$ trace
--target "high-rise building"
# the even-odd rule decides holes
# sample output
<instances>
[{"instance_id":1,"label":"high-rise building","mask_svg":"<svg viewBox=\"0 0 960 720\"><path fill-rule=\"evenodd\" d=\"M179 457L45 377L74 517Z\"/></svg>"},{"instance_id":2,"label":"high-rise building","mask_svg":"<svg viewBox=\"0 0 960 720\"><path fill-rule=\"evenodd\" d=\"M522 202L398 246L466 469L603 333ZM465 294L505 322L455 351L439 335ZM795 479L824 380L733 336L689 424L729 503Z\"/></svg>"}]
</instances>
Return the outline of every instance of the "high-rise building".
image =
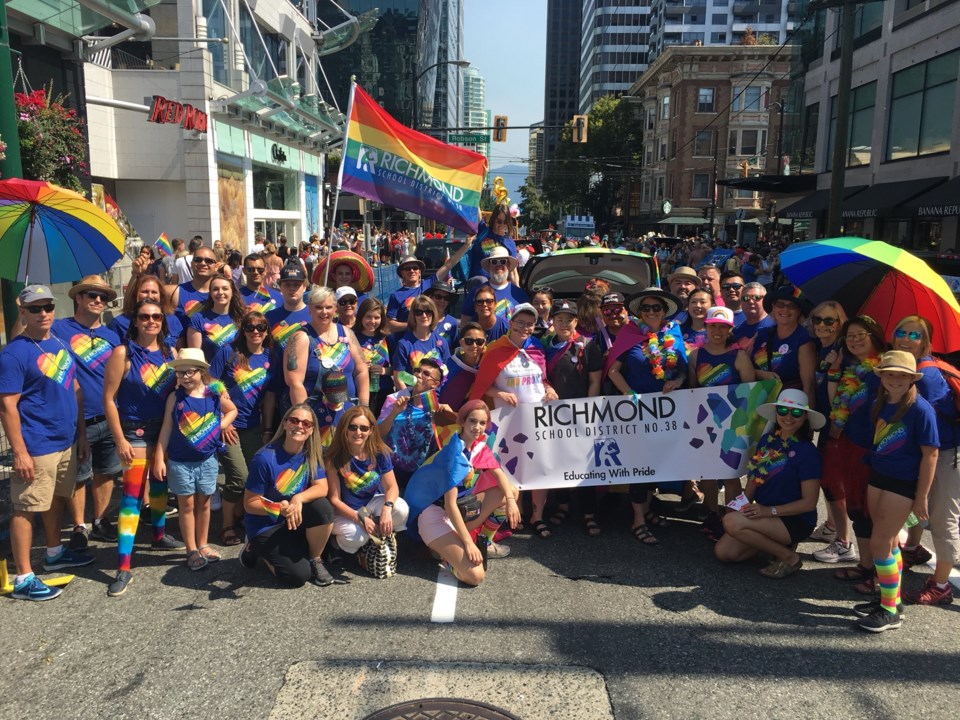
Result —
<instances>
[{"instance_id":1,"label":"high-rise building","mask_svg":"<svg viewBox=\"0 0 960 720\"><path fill-rule=\"evenodd\" d=\"M580 79L578 105L580 113L587 113L598 99L605 96L624 94L647 67L650 35L651 0L583 0L581 23ZM697 2L700 0L669 0L673 2Z\"/></svg>"},{"instance_id":2,"label":"high-rise building","mask_svg":"<svg viewBox=\"0 0 960 720\"><path fill-rule=\"evenodd\" d=\"M418 73L436 63L437 67L426 72L419 80L418 99L432 100L431 104L424 106L424 111L419 120L419 127L457 127L461 125L461 115L463 104L463 82L462 69L451 61L463 60L464 50L464 0L424 0L421 4L421 18L429 21L440 20L436 25L421 23L418 36ZM439 5L439 13L428 11Z\"/></svg>"},{"instance_id":3,"label":"high-rise building","mask_svg":"<svg viewBox=\"0 0 960 720\"><path fill-rule=\"evenodd\" d=\"M486 108L485 91L485 80L477 68L469 67L463 70L463 103L462 116L465 127L480 128L487 128L491 126L490 117L490 110ZM489 143L461 143L462 146L485 155L489 166L490 147ZM477 132L490 135L489 131L484 130Z\"/></svg>"},{"instance_id":4,"label":"high-rise building","mask_svg":"<svg viewBox=\"0 0 960 720\"><path fill-rule=\"evenodd\" d=\"M649 0L650 9L649 18L650 31L649 48L649 61L653 62L668 47L675 45L720 45L739 44L749 27L757 38L764 35L772 42L764 44L782 44L798 20L797 10L799 3L794 0L753 0L749 1L727 0Z\"/></svg>"},{"instance_id":5,"label":"high-rise building","mask_svg":"<svg viewBox=\"0 0 960 720\"><path fill-rule=\"evenodd\" d=\"M547 13L547 31L545 68L543 137L544 149L543 159L553 158L561 135L559 127L569 122L579 109L580 65L580 54L570 50L580 45L582 0L548 0ZM542 169L538 178L542 179Z\"/></svg>"}]
</instances>

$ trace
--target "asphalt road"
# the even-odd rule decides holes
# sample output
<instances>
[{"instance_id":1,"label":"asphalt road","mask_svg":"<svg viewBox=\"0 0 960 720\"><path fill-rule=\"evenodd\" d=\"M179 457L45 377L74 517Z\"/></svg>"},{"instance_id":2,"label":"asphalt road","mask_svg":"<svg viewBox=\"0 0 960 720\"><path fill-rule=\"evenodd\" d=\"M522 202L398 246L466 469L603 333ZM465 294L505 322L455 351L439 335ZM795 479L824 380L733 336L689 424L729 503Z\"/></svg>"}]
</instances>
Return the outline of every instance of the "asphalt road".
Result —
<instances>
[{"instance_id":1,"label":"asphalt road","mask_svg":"<svg viewBox=\"0 0 960 720\"><path fill-rule=\"evenodd\" d=\"M626 507L601 517L603 534L591 539L571 520L548 541L524 534L510 539L513 556L492 562L487 581L475 590L438 582L438 565L409 542L400 542L400 575L382 582L363 575L353 562L346 564L352 583L328 588L277 589L264 569L246 571L236 560L237 548L227 549L224 560L198 573L187 571L182 555L139 550L134 558L135 580L124 597L112 599L105 592L115 568L115 547L94 543L98 564L81 570L59 600L35 604L0 598L4 667L0 682L0 718L207 718L312 717L357 720L387 705L413 698L451 696L488 702L524 718L612 718L863 718L950 717L960 706L960 602L946 608L908 607L903 628L875 636L855 629L850 606L863 599L832 576L834 568L807 559L803 571L781 582L760 577L758 564L722 568L713 560L711 546L690 522L676 521L658 532L660 546L643 547L630 536ZM922 583L929 566L904 575L908 588ZM803 544L805 555L820 546Z\"/></svg>"}]
</instances>

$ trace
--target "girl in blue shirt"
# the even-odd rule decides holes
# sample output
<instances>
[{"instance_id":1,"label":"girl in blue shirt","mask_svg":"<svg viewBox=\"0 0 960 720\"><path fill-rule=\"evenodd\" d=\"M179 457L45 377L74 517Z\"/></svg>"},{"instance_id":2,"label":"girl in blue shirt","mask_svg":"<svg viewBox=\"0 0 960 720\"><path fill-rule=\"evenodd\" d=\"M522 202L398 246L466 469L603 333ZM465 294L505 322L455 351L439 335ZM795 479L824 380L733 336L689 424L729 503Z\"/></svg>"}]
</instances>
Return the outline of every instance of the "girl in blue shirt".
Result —
<instances>
[{"instance_id":1,"label":"girl in blue shirt","mask_svg":"<svg viewBox=\"0 0 960 720\"><path fill-rule=\"evenodd\" d=\"M201 348L207 362L211 362L219 349L230 344L237 336L245 308L235 285L229 278L216 277L210 281L210 292L200 311L192 316L187 331L187 346L191 348Z\"/></svg>"}]
</instances>

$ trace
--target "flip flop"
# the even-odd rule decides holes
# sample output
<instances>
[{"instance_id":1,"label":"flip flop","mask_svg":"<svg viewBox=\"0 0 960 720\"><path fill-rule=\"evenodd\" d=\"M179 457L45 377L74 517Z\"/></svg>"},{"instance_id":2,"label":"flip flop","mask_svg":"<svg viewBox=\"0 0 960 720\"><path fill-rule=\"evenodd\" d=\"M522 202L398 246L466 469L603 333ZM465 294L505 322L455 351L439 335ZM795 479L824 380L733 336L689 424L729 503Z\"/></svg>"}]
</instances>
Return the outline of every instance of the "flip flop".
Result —
<instances>
[{"instance_id":1,"label":"flip flop","mask_svg":"<svg viewBox=\"0 0 960 720\"><path fill-rule=\"evenodd\" d=\"M242 540L234 526L230 525L223 528L219 535L220 544L225 547L235 546L241 544Z\"/></svg>"},{"instance_id":2,"label":"flip flop","mask_svg":"<svg viewBox=\"0 0 960 720\"><path fill-rule=\"evenodd\" d=\"M197 550L192 550L187 555L187 566L192 571L198 571L204 569L208 564L208 560Z\"/></svg>"},{"instance_id":3,"label":"flip flop","mask_svg":"<svg viewBox=\"0 0 960 720\"><path fill-rule=\"evenodd\" d=\"M222 559L219 553L209 545L203 545L198 548L198 551L203 558L209 563L213 563Z\"/></svg>"},{"instance_id":4,"label":"flip flop","mask_svg":"<svg viewBox=\"0 0 960 720\"><path fill-rule=\"evenodd\" d=\"M563 509L558 508L550 517L550 523L556 526L562 525L568 517L568 511Z\"/></svg>"}]
</instances>

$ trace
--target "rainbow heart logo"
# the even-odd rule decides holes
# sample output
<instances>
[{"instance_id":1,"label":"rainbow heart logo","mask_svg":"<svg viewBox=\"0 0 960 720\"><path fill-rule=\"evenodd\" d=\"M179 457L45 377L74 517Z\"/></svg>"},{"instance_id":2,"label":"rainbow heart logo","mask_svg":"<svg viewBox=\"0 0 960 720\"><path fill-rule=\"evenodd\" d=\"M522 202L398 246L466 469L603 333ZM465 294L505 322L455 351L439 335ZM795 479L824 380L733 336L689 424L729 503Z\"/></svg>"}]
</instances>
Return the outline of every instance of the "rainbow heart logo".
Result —
<instances>
[{"instance_id":1,"label":"rainbow heart logo","mask_svg":"<svg viewBox=\"0 0 960 720\"><path fill-rule=\"evenodd\" d=\"M37 359L37 364L42 374L63 387L67 387L72 383L74 363L71 354L65 349L61 349L57 354L43 352Z\"/></svg>"},{"instance_id":2,"label":"rainbow heart logo","mask_svg":"<svg viewBox=\"0 0 960 720\"><path fill-rule=\"evenodd\" d=\"M112 345L102 338L81 333L77 333L70 338L70 347L75 356L87 367L92 370L97 368L106 363L112 353Z\"/></svg>"}]
</instances>

